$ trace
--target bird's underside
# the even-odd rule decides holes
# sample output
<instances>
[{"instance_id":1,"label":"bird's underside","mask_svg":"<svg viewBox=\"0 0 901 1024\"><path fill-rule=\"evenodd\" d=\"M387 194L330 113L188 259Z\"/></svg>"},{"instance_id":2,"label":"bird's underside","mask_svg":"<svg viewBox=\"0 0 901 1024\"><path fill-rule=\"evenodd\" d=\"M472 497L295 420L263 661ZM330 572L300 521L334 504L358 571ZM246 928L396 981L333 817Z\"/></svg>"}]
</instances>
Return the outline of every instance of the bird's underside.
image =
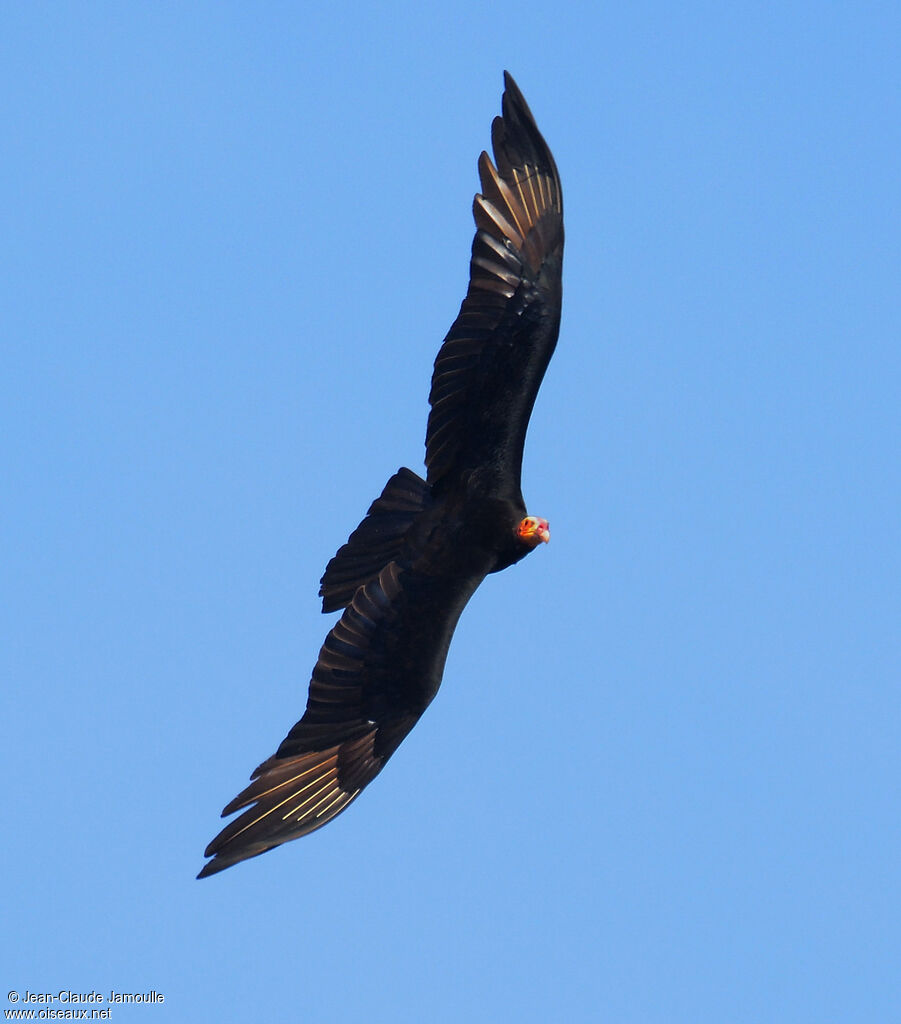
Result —
<instances>
[{"instance_id":1,"label":"bird's underside","mask_svg":"<svg viewBox=\"0 0 901 1024\"><path fill-rule=\"evenodd\" d=\"M323 611L344 610L323 644L312 674L306 710L273 755L256 769L249 786L224 808L223 817L242 810L207 847L201 878L321 827L346 808L378 773L437 693L451 637L463 607L486 575L512 565L549 536L545 520L527 516L520 490L521 458L529 415L556 341L560 315L563 236L561 191L555 164L514 81L506 74L503 113L491 126L495 164L483 153L479 163L482 192L473 202L476 225L467 295L434 363L426 441L426 480L404 467L393 475L358 527L328 565L321 581Z\"/></svg>"}]
</instances>

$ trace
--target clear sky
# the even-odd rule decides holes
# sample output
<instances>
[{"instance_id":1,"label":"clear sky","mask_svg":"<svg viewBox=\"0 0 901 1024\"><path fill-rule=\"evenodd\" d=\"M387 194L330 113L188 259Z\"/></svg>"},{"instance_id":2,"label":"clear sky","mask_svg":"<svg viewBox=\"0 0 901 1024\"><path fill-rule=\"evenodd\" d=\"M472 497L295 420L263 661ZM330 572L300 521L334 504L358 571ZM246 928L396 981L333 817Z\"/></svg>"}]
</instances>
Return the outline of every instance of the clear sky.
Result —
<instances>
[{"instance_id":1,"label":"clear sky","mask_svg":"<svg viewBox=\"0 0 901 1024\"><path fill-rule=\"evenodd\" d=\"M899 854L899 554L901 338L901 8L891 3L271 3L5 3L0 14L0 260L3 718L4 726L2 1009L6 991L161 991L163 1006L114 1008L115 1021L609 1022L613 1024L894 1022L901 1004ZM371 788L327 829L200 883L194 880L222 809L303 712L309 674L328 625L315 596L323 567L398 465L421 469L430 364L465 292L478 157L499 107L504 67L516 76L558 161L565 192L567 239L562 337L533 414L522 481L530 511L551 520L552 543L482 587L462 617L437 700Z\"/></svg>"}]
</instances>

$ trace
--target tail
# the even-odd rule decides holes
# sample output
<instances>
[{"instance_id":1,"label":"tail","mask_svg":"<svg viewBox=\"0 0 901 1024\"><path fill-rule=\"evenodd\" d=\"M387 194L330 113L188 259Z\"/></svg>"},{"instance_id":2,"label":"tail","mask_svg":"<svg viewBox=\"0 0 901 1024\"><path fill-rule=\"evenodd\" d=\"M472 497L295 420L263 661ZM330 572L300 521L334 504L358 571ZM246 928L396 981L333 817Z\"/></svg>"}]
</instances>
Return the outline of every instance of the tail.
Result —
<instances>
[{"instance_id":1,"label":"tail","mask_svg":"<svg viewBox=\"0 0 901 1024\"><path fill-rule=\"evenodd\" d=\"M323 612L330 612L348 606L358 588L378 576L382 569L391 561L401 561L405 537L413 521L431 502L430 486L411 470L402 467L388 481L381 495L371 505L364 519L328 564L321 580L320 595L323 599Z\"/></svg>"}]
</instances>

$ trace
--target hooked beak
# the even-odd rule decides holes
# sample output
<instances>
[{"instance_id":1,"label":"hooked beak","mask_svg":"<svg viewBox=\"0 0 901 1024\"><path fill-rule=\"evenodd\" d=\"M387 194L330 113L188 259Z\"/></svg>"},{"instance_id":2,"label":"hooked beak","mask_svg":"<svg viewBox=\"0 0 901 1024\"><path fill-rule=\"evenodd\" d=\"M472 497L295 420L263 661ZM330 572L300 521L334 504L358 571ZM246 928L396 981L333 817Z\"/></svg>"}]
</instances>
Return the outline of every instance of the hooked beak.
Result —
<instances>
[{"instance_id":1,"label":"hooked beak","mask_svg":"<svg viewBox=\"0 0 901 1024\"><path fill-rule=\"evenodd\" d=\"M517 531L518 536L524 541L535 547L540 543L548 543L550 538L549 524L547 520L539 517L529 516L522 520L519 525Z\"/></svg>"}]
</instances>

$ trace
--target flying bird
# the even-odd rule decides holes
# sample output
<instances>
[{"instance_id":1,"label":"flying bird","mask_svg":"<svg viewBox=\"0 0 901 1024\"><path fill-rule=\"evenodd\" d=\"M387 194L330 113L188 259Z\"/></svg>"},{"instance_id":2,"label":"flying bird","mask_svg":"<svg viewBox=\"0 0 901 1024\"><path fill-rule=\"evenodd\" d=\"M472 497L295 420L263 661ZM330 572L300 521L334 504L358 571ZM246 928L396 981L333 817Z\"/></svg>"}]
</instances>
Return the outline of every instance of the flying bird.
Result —
<instances>
[{"instance_id":1,"label":"flying bird","mask_svg":"<svg viewBox=\"0 0 901 1024\"><path fill-rule=\"evenodd\" d=\"M254 771L251 783L223 809L223 817L244 809L206 847L207 862L197 877L205 877L320 828L346 808L374 778L431 703L439 687L451 638L463 608L486 576L516 563L550 537L547 520L527 513L520 484L524 440L535 398L556 344L560 320L563 242L562 193L555 162L516 83L506 72L501 116L494 119L491 133L494 163L484 151L478 161L481 189L472 206L476 225L467 294L434 362L426 436L425 479L405 467L398 470L324 571L320 591L323 612L344 611L325 639L312 674L306 709L275 752Z\"/></svg>"}]
</instances>

